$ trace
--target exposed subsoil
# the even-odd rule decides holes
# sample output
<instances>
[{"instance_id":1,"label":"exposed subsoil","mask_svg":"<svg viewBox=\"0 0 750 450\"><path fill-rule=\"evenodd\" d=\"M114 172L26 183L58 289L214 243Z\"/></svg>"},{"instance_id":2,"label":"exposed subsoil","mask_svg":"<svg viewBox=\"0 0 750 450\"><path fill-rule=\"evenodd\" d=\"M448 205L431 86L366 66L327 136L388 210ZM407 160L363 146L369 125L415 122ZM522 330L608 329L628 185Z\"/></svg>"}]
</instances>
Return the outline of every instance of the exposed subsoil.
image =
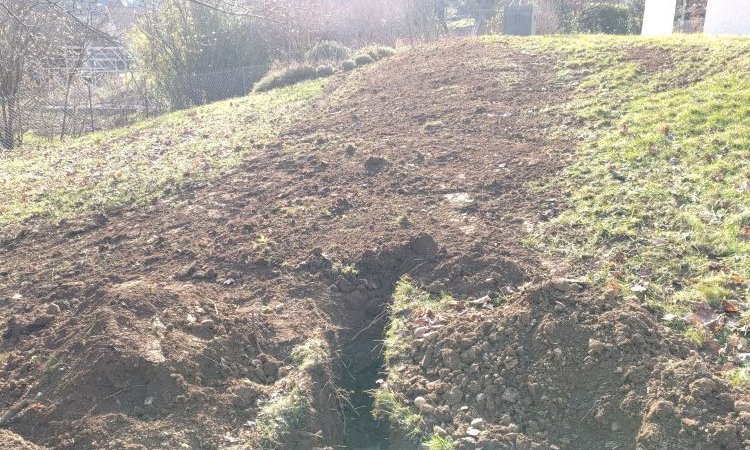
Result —
<instances>
[{"instance_id":1,"label":"exposed subsoil","mask_svg":"<svg viewBox=\"0 0 750 450\"><path fill-rule=\"evenodd\" d=\"M424 416L423 430L454 437L459 449L738 449L750 446L750 406L747 393L734 390L726 380L715 377L694 347L657 322L650 313L615 292L601 293L575 281L559 280L525 288L504 307L494 309L491 304L454 304L443 312L420 317L420 311L414 311L403 334L410 347L394 365L387 387ZM398 448L415 448L408 441Z\"/></svg>"},{"instance_id":2,"label":"exposed subsoil","mask_svg":"<svg viewBox=\"0 0 750 450\"><path fill-rule=\"evenodd\" d=\"M563 205L558 193L529 189L529 183L555 175L571 156L575 143L554 136L553 126L575 124L547 109L568 99L570 89L554 80L555 61L511 50L504 44L456 41L414 49L333 82L300 122L276 142L257 149L242 168L230 176L151 206L47 225L40 221L4 229L0 238L0 324L2 328L0 387L0 426L32 444L56 449L255 448L259 441L253 424L262 405L297 385L311 398L312 413L274 444L278 448L363 448L394 445L369 414L367 392L382 375L379 344L387 318L384 312L396 280L406 274L428 290L470 300L492 292L513 291L532 279L548 278L551 267L564 274L565 268L542 260L521 245L528 224L554 216ZM334 349L335 361L328 367L310 369L304 377L296 376L290 350L310 339L322 337ZM347 403L336 386L354 390ZM585 448L589 441L568 438Z\"/></svg>"}]
</instances>

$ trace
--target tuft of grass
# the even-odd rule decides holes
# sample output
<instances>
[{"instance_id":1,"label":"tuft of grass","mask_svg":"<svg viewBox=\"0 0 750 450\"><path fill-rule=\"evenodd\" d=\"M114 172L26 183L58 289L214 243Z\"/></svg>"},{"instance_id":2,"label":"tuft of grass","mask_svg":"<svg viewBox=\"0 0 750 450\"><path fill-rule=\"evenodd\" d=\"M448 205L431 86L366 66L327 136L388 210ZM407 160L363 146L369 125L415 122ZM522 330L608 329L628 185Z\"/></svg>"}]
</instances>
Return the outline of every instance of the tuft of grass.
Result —
<instances>
[{"instance_id":1,"label":"tuft of grass","mask_svg":"<svg viewBox=\"0 0 750 450\"><path fill-rule=\"evenodd\" d=\"M304 343L299 345L292 350L291 354L292 360L301 370L327 363L331 357L329 347L325 341L316 338L308 340Z\"/></svg>"},{"instance_id":2,"label":"tuft of grass","mask_svg":"<svg viewBox=\"0 0 750 450\"><path fill-rule=\"evenodd\" d=\"M357 67L357 63L353 60L352 59L348 59L343 61L340 63L340 69L343 71L349 71L353 70Z\"/></svg>"},{"instance_id":3,"label":"tuft of grass","mask_svg":"<svg viewBox=\"0 0 750 450\"><path fill-rule=\"evenodd\" d=\"M353 59L356 65L358 66L362 66L370 64L376 61L369 55L365 54L358 54L360 55L356 55Z\"/></svg>"},{"instance_id":4,"label":"tuft of grass","mask_svg":"<svg viewBox=\"0 0 750 450\"><path fill-rule=\"evenodd\" d=\"M428 121L423 125L423 129L426 131L432 131L440 129L444 127L445 125L443 121L439 120L435 120L433 121Z\"/></svg>"},{"instance_id":5,"label":"tuft of grass","mask_svg":"<svg viewBox=\"0 0 750 450\"><path fill-rule=\"evenodd\" d=\"M745 388L750 387L750 368L738 368L728 373L729 380L733 386L738 387Z\"/></svg>"},{"instance_id":6,"label":"tuft of grass","mask_svg":"<svg viewBox=\"0 0 750 450\"><path fill-rule=\"evenodd\" d=\"M426 450L453 450L453 439L449 437L444 437L436 435L433 435L425 445Z\"/></svg>"},{"instance_id":7,"label":"tuft of grass","mask_svg":"<svg viewBox=\"0 0 750 450\"><path fill-rule=\"evenodd\" d=\"M306 53L305 58L307 61L313 64L317 64L323 62L336 62L348 59L351 54L351 49L336 41L330 40L325 40L318 43Z\"/></svg>"},{"instance_id":8,"label":"tuft of grass","mask_svg":"<svg viewBox=\"0 0 750 450\"><path fill-rule=\"evenodd\" d=\"M319 73L315 66L304 64L300 64L272 71L258 81L254 87L254 92L266 92L271 90L296 84L305 81L312 80L326 75Z\"/></svg>"},{"instance_id":9,"label":"tuft of grass","mask_svg":"<svg viewBox=\"0 0 750 450\"><path fill-rule=\"evenodd\" d=\"M340 275L350 278L356 277L359 273L354 265L350 265L344 264L340 262L336 262L332 264L331 270L331 274L334 278Z\"/></svg>"},{"instance_id":10,"label":"tuft of grass","mask_svg":"<svg viewBox=\"0 0 750 450\"><path fill-rule=\"evenodd\" d=\"M402 228L406 228L411 227L412 223L410 219L407 215L403 214L403 215L398 216L395 221L396 225L397 225Z\"/></svg>"},{"instance_id":11,"label":"tuft of grass","mask_svg":"<svg viewBox=\"0 0 750 450\"><path fill-rule=\"evenodd\" d=\"M422 441L425 437L421 429L423 421L422 417L418 414L413 412L408 406L404 405L395 393L386 389L379 389L374 392L373 415L376 420L385 421L402 437L411 441L418 442Z\"/></svg>"},{"instance_id":12,"label":"tuft of grass","mask_svg":"<svg viewBox=\"0 0 750 450\"><path fill-rule=\"evenodd\" d=\"M256 420L255 428L260 436L260 447L264 450L276 450L286 434L298 429L312 413L308 399L299 388L295 388L289 392L274 398L260 410Z\"/></svg>"}]
</instances>

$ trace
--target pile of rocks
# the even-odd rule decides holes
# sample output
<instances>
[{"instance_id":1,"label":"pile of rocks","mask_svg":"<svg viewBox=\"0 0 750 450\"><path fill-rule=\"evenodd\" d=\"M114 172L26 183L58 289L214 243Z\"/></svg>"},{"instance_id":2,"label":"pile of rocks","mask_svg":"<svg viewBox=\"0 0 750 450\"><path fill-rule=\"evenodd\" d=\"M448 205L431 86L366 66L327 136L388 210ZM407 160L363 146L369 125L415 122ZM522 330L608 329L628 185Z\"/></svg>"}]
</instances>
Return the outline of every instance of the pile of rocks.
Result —
<instances>
[{"instance_id":1,"label":"pile of rocks","mask_svg":"<svg viewBox=\"0 0 750 450\"><path fill-rule=\"evenodd\" d=\"M635 448L681 449L688 448L748 448L750 444L750 412L744 395L713 374L691 345L653 319L647 311L615 294L597 295L576 282L559 281L527 289L503 308L491 309L448 308L426 327L422 324L403 333L410 349L389 364L389 378L384 388L392 391L410 408L422 416L423 433L449 436L462 448L596 449Z\"/></svg>"}]
</instances>

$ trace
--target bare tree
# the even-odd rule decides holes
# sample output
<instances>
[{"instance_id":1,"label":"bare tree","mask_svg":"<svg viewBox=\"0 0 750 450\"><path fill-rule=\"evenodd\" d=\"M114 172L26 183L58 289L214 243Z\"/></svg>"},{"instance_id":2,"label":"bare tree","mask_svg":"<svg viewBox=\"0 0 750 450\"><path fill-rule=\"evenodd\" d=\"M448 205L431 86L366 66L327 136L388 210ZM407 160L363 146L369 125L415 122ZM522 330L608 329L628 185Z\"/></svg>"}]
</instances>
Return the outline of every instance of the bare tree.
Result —
<instances>
[{"instance_id":1,"label":"bare tree","mask_svg":"<svg viewBox=\"0 0 750 450\"><path fill-rule=\"evenodd\" d=\"M43 96L50 78L49 67L67 68L74 71L80 69L87 44L94 38L109 39L94 23L75 14L68 3L61 0L3 0L0 4L0 109L2 113L2 126L0 130L0 143L4 149L11 149L21 141L25 128L24 120L28 106Z\"/></svg>"}]
</instances>

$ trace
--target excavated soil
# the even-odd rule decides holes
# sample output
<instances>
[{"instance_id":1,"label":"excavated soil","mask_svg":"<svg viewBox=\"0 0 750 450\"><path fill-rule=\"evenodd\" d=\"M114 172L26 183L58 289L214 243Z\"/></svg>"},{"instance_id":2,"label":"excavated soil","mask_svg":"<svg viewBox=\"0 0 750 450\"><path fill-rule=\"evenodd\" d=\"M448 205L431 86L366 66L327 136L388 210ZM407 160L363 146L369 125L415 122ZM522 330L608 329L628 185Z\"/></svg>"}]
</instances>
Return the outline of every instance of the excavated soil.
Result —
<instances>
[{"instance_id":1,"label":"excavated soil","mask_svg":"<svg viewBox=\"0 0 750 450\"><path fill-rule=\"evenodd\" d=\"M487 304L454 304L445 311L425 316L424 311L414 310L402 335L410 347L393 365L386 387L423 416L423 431L453 437L461 449L738 449L750 446L750 404L747 393L735 391L725 380L717 378L692 346L656 321L649 312L614 292L601 295L576 282L562 280L526 288L501 309ZM398 448L416 448L407 439Z\"/></svg>"},{"instance_id":2,"label":"excavated soil","mask_svg":"<svg viewBox=\"0 0 750 450\"><path fill-rule=\"evenodd\" d=\"M551 276L549 266L564 275L564 265L541 259L521 245L529 224L552 217L564 205L559 193L529 189L529 184L555 175L572 155L575 142L561 138L556 127L576 125L550 108L568 100L573 87L554 78L556 61L512 50L504 43L455 41L414 49L332 82L322 97L275 142L258 146L240 169L224 178L150 205L50 224L38 220L4 228L0 237L0 421L2 445L23 449L20 438L39 446L57 449L169 449L370 447L396 445L371 415L368 392L383 375L379 348L395 281L407 274L431 292L467 299L520 288L526 282ZM689 356L641 312L636 327L616 313L597 316L592 311L578 314L590 327L629 327L652 336L624 353L627 364L593 387L577 382L569 393L561 378L545 378L555 360L546 356L547 341L526 343L533 325L519 327L495 315L455 323L455 327L488 322L503 334L479 360L488 362L508 355L503 341L523 360L518 377L505 376L521 402L501 415L497 405L486 418L502 446L515 433L515 442L556 442L560 448L582 448L599 439L584 434L564 412L573 398L578 412L587 400L592 413L582 419L594 432L600 416L605 430L616 420L630 435L638 419L615 415L615 400L630 391L631 412L646 410L667 417L658 399L669 400L676 412L709 404L706 414L675 416L710 424L705 415L715 411L722 419L711 420L710 442L730 443L737 416L722 395L703 401L704 392L725 392L716 379L691 393L699 362L670 365L650 353ZM269 441L257 426L259 412L297 388L310 408ZM574 328L562 347L566 377L581 380L575 369L593 331ZM294 347L318 339L331 348L331 359L300 369L292 356ZM547 413L531 411L524 403L535 396L521 382L524 373L537 385ZM638 442L677 430L673 423L639 429ZM465 413L452 422L444 415L434 420L460 435ZM572 319L574 306L564 302L559 323ZM663 362L665 380L658 381L649 365ZM539 437L526 421L527 416L549 434ZM617 351L620 341L602 340ZM627 447L635 437L616 441Z\"/></svg>"}]
</instances>

